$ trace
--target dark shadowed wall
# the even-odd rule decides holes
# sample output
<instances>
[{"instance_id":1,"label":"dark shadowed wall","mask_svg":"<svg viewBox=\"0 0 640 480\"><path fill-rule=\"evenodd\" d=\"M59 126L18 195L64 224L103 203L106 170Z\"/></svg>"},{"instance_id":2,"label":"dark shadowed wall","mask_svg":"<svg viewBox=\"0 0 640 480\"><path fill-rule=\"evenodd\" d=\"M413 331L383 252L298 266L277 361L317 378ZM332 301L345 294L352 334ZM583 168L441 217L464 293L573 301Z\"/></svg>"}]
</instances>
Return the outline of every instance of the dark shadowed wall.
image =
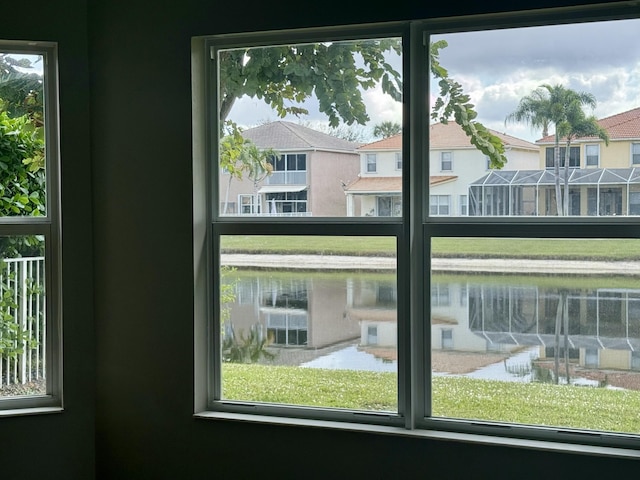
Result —
<instances>
[{"instance_id":1,"label":"dark shadowed wall","mask_svg":"<svg viewBox=\"0 0 640 480\"><path fill-rule=\"evenodd\" d=\"M0 418L0 477L4 480L19 480L40 478L61 479L92 479L94 474L94 432L95 414L94 409L95 353L93 305L91 171L90 142L88 40L87 6L85 0L67 0L60 2L34 0L27 3L16 1L2 3L0 39L7 40L58 41L59 55L60 104L63 221L64 235L63 252L65 267L63 271L64 347L64 399L65 409L64 413L24 417Z\"/></svg>"}]
</instances>

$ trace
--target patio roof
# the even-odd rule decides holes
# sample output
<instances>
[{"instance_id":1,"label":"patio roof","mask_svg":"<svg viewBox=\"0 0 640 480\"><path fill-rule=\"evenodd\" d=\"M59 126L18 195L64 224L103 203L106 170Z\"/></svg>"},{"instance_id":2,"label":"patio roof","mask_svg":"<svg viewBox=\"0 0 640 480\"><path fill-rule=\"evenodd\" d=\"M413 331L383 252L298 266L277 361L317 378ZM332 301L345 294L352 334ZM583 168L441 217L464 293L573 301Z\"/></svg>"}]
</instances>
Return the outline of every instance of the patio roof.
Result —
<instances>
[{"instance_id":1,"label":"patio roof","mask_svg":"<svg viewBox=\"0 0 640 480\"><path fill-rule=\"evenodd\" d=\"M307 185L266 185L261 187L257 192L261 194L266 193L275 193L296 192L304 191L307 187Z\"/></svg>"},{"instance_id":2,"label":"patio roof","mask_svg":"<svg viewBox=\"0 0 640 480\"><path fill-rule=\"evenodd\" d=\"M640 168L634 167L630 168L617 168L613 169L607 168L582 169L574 168L569 171L568 183L572 185L631 184L640 184ZM470 186L511 185L529 186L542 185L555 185L556 177L552 170L492 170L486 175L471 183ZM565 177L564 168L559 171L559 178L563 183Z\"/></svg>"},{"instance_id":3,"label":"patio roof","mask_svg":"<svg viewBox=\"0 0 640 480\"><path fill-rule=\"evenodd\" d=\"M393 177L365 177L357 179L344 189L347 192L353 194L386 193L402 193L402 177L398 176ZM430 186L436 185L457 179L457 176L447 176L442 175L438 176L430 176Z\"/></svg>"}]
</instances>

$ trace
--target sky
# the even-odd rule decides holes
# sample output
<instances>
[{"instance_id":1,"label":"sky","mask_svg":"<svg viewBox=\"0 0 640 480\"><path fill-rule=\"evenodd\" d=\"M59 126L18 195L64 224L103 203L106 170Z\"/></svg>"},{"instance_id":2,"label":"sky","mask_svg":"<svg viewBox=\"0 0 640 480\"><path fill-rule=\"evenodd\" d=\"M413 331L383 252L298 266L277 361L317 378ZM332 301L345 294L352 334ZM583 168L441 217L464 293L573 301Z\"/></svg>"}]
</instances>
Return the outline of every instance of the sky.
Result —
<instances>
[{"instance_id":1,"label":"sky","mask_svg":"<svg viewBox=\"0 0 640 480\"><path fill-rule=\"evenodd\" d=\"M561 84L574 90L594 94L598 106L585 112L601 118L640 107L640 20L618 20L616 21L445 34L431 37L432 41L445 39L449 45L440 52L440 64L448 69L450 76L461 84L475 106L479 121L489 128L533 142L541 137L541 133L524 124L505 123L506 116L517 108L519 100L543 84ZM371 120L367 128L383 121L401 122L401 105L377 89L364 92L368 112ZM240 99L229 116L243 126L252 126L279 118L259 99ZM311 112L303 121L293 116L285 119L297 123L327 122L317 110L315 99L305 105ZM436 92L437 85L432 85L431 99ZM399 65L399 59L390 59L394 65Z\"/></svg>"}]
</instances>

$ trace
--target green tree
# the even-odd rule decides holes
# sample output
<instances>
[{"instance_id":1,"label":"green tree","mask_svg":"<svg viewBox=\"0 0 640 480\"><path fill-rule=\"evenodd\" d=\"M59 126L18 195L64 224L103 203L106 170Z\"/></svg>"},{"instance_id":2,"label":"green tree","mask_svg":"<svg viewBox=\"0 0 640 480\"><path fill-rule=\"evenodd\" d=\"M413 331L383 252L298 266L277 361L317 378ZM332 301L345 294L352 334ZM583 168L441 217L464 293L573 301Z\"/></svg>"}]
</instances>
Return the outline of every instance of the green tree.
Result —
<instances>
[{"instance_id":1,"label":"green tree","mask_svg":"<svg viewBox=\"0 0 640 480\"><path fill-rule=\"evenodd\" d=\"M388 138L395 135L402 133L402 127L399 123L390 121L385 121L375 125L373 129L373 136L377 138Z\"/></svg>"},{"instance_id":2,"label":"green tree","mask_svg":"<svg viewBox=\"0 0 640 480\"><path fill-rule=\"evenodd\" d=\"M356 41L248 48L224 50L219 52L219 121L224 124L236 100L244 96L262 99L282 118L288 114L301 115L309 112L300 105L313 96L318 99L320 111L328 116L330 128L338 127L341 120L348 125L359 124L364 125L369 119L361 91L380 85L383 91L397 101L402 101L402 77L385 58L388 53L402 54L402 45L400 39L377 39ZM448 72L439 62L439 51L447 46L447 41L441 40L431 44L429 54L430 70L440 85L440 92L431 114L432 119L446 124L453 117L469 137L472 144L489 157L492 168L502 168L506 162L503 142L475 119L477 114L460 84L450 78Z\"/></svg>"},{"instance_id":3,"label":"green tree","mask_svg":"<svg viewBox=\"0 0 640 480\"><path fill-rule=\"evenodd\" d=\"M350 126L354 123L365 124L369 119L360 89L366 90L380 84L383 91L400 102L402 88L401 75L386 61L385 52L401 53L401 43L399 39L370 40L322 43L227 50L220 52L220 85L219 90L220 120L225 121L235 101L245 95L262 99L283 118L288 114L300 115L308 113L300 104L314 95L318 99L320 111L328 116L330 127L337 127L341 119ZM285 102L296 103L288 107Z\"/></svg>"},{"instance_id":4,"label":"green tree","mask_svg":"<svg viewBox=\"0 0 640 480\"><path fill-rule=\"evenodd\" d=\"M220 142L220 167L228 173L229 177L226 190L223 214L227 214L228 208L230 187L233 179L241 180L245 175L254 183L254 208L257 208L257 184L273 172L273 159L280 155L275 149L260 149L250 140L243 137L241 128L233 122L229 121L225 123L225 133Z\"/></svg>"},{"instance_id":5,"label":"green tree","mask_svg":"<svg viewBox=\"0 0 640 480\"><path fill-rule=\"evenodd\" d=\"M609 141L609 136L605 129L600 126L595 116L587 116L583 110L580 102L576 98L567 106L566 120L560 123L557 127L559 131L559 136L565 140L564 190L563 193L563 215L568 215L569 195L569 187L568 183L569 177L569 154L572 141L577 138L582 137L597 137L604 141L608 147Z\"/></svg>"},{"instance_id":6,"label":"green tree","mask_svg":"<svg viewBox=\"0 0 640 480\"><path fill-rule=\"evenodd\" d=\"M38 127L42 127L44 123L43 92L43 78L35 72L24 72L34 67L30 59L22 58L18 59L6 53L0 53L0 109L7 112L9 116L13 118L25 115Z\"/></svg>"},{"instance_id":7,"label":"green tree","mask_svg":"<svg viewBox=\"0 0 640 480\"><path fill-rule=\"evenodd\" d=\"M591 93L577 92L560 84L553 85L543 84L529 95L522 98L515 111L506 117L505 122L524 122L535 128L542 128L543 134L547 132L550 125L555 125L554 142L554 160L555 192L558 215L563 215L569 206L564 204L560 183L560 141L564 134L570 134L572 121L578 123L585 119L582 108L587 106L595 109L596 103L595 98ZM569 149L565 153L565 168L567 172L570 159Z\"/></svg>"}]
</instances>

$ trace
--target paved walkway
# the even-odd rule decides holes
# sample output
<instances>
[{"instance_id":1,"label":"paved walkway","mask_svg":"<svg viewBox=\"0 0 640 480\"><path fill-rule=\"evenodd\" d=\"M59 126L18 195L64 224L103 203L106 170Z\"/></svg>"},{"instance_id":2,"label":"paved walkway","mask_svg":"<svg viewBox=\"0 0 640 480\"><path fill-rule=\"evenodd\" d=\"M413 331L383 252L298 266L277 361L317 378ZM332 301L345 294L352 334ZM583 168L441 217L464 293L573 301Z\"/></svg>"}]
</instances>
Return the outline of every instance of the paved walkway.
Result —
<instances>
[{"instance_id":1,"label":"paved walkway","mask_svg":"<svg viewBox=\"0 0 640 480\"><path fill-rule=\"evenodd\" d=\"M595 261L547 260L521 259L478 259L456 258L433 258L431 270L439 272L465 272L482 273L503 272L529 274L603 275L640 276L640 261L613 262ZM339 270L371 270L376 271L393 270L397 267L395 258L385 257L342 256L326 255L284 255L222 254L222 264L239 267L249 267L269 269L314 270L324 269Z\"/></svg>"}]
</instances>

